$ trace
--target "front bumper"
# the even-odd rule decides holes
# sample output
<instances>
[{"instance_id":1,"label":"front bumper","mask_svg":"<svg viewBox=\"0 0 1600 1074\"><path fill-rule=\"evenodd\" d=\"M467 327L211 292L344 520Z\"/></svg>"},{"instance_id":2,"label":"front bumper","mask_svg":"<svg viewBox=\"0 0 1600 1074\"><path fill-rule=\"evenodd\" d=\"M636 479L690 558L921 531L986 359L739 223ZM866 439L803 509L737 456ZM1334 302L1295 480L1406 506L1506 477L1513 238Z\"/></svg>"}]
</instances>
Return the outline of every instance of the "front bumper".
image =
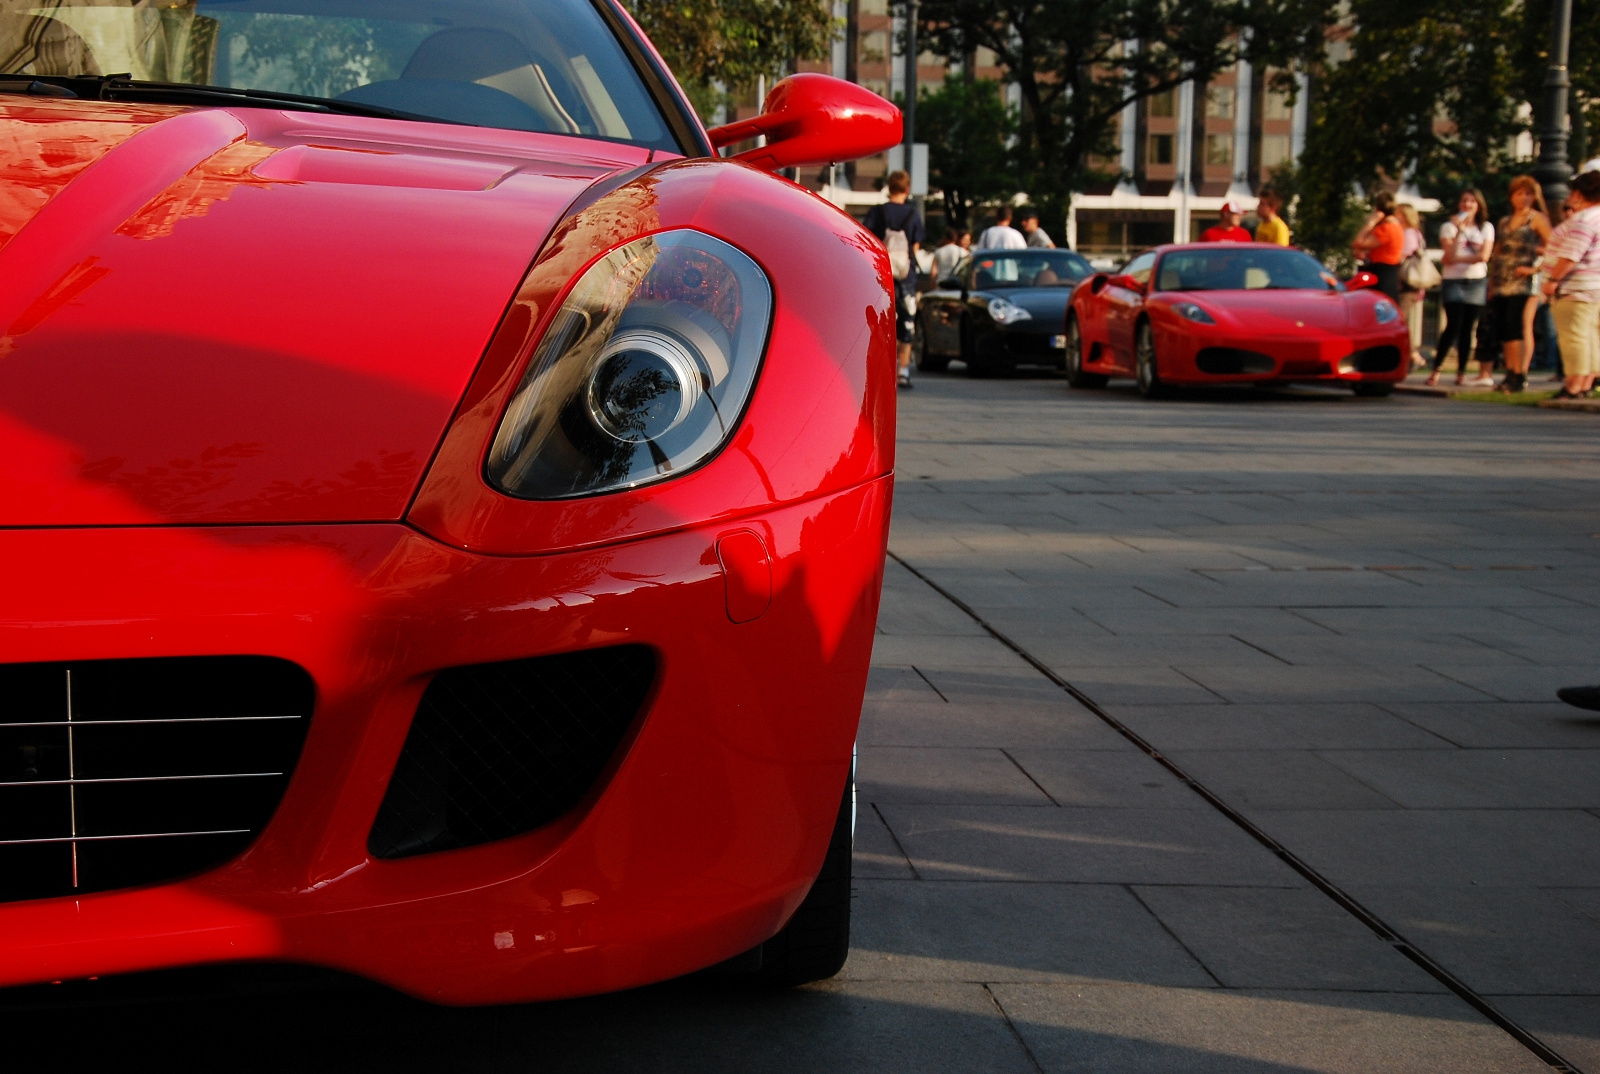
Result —
<instances>
[{"instance_id":1,"label":"front bumper","mask_svg":"<svg viewBox=\"0 0 1600 1074\"><path fill-rule=\"evenodd\" d=\"M1156 328L1156 342L1161 378L1171 384L1270 383L1393 383L1404 379L1409 372L1409 337L1403 322L1343 335L1313 333L1242 336L1238 330L1222 326L1186 325L1182 329Z\"/></svg>"},{"instance_id":2,"label":"front bumper","mask_svg":"<svg viewBox=\"0 0 1600 1074\"><path fill-rule=\"evenodd\" d=\"M677 976L739 954L774 934L805 895L823 859L850 761L874 631L891 485L887 476L842 492L735 521L575 552L529 557L477 556L446 547L401 524L0 531L5 575L0 620L7 662L257 653L296 661L316 681L316 707L303 754L271 823L243 856L202 876L146 888L0 904L0 986L237 959L289 960L351 971L427 999L452 1003L511 1002L598 993ZM623 757L583 806L542 829L492 844L384 862L368 854L367 839L423 689L439 669L624 643L652 646L660 668L651 701ZM757 620L733 623L715 542L736 529L759 533L772 555L772 603Z\"/></svg>"}]
</instances>

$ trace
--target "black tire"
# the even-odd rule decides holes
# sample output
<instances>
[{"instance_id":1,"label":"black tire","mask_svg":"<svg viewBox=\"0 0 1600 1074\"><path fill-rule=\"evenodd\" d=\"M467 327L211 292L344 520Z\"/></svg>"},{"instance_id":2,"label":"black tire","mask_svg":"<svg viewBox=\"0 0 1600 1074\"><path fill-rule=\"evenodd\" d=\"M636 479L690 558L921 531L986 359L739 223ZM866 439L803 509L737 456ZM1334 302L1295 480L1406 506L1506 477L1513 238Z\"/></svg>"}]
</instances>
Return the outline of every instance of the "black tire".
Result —
<instances>
[{"instance_id":1,"label":"black tire","mask_svg":"<svg viewBox=\"0 0 1600 1074\"><path fill-rule=\"evenodd\" d=\"M1140 321L1136 328L1136 372L1137 386L1140 394L1146 398L1156 398L1164 393L1166 387L1160 379L1152 329L1149 321Z\"/></svg>"},{"instance_id":2,"label":"black tire","mask_svg":"<svg viewBox=\"0 0 1600 1074\"><path fill-rule=\"evenodd\" d=\"M1356 383L1352 385L1353 393L1358 397L1381 398L1389 397L1393 394L1395 385L1387 382L1371 382L1367 383Z\"/></svg>"},{"instance_id":3,"label":"black tire","mask_svg":"<svg viewBox=\"0 0 1600 1074\"><path fill-rule=\"evenodd\" d=\"M1066 379L1070 386L1076 389L1097 389L1105 387L1109 379L1108 375L1083 372L1082 368L1083 356L1083 344L1081 330L1075 313L1069 313L1066 326L1065 369Z\"/></svg>"},{"instance_id":4,"label":"black tire","mask_svg":"<svg viewBox=\"0 0 1600 1074\"><path fill-rule=\"evenodd\" d=\"M823 866L809 893L784 928L756 949L725 964L739 980L770 987L790 987L834 977L844 965L849 952L855 784L853 775L848 779Z\"/></svg>"},{"instance_id":5,"label":"black tire","mask_svg":"<svg viewBox=\"0 0 1600 1074\"><path fill-rule=\"evenodd\" d=\"M918 318L917 329L913 345L913 361L918 371L931 372L942 372L946 370L950 360L948 356L928 354L926 345L927 335L925 320Z\"/></svg>"}]
</instances>

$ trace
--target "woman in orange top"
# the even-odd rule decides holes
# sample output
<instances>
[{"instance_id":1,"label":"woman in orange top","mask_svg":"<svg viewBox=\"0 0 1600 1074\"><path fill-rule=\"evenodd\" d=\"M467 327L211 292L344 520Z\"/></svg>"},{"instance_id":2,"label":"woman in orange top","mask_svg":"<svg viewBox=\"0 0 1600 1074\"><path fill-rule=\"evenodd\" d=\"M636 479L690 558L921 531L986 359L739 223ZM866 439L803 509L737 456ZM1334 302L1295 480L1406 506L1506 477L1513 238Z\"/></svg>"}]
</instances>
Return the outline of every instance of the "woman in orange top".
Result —
<instances>
[{"instance_id":1,"label":"woman in orange top","mask_svg":"<svg viewBox=\"0 0 1600 1074\"><path fill-rule=\"evenodd\" d=\"M1374 274L1378 280L1377 289L1398 303L1401 287L1399 267L1402 260L1405 238L1404 228L1395 216L1395 200L1393 194L1381 190L1372 200L1373 213L1352 244L1352 248L1356 255L1363 260L1362 269Z\"/></svg>"}]
</instances>

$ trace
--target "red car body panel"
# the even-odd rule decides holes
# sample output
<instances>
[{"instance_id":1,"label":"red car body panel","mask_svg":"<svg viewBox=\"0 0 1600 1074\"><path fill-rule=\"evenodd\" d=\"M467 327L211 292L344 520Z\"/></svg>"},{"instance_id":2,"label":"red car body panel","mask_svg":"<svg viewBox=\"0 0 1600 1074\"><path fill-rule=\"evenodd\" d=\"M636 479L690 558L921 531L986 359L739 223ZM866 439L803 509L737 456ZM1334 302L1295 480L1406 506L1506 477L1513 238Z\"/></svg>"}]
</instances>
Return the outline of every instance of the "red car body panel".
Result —
<instances>
[{"instance_id":1,"label":"red car body panel","mask_svg":"<svg viewBox=\"0 0 1600 1074\"><path fill-rule=\"evenodd\" d=\"M595 993L663 979L731 958L775 934L807 893L824 856L848 771L874 632L893 481L894 345L888 255L847 216L787 181L735 162L677 162L632 146L568 137L259 109L161 109L69 102L0 108L0 153L24 136L80 138L88 161L70 177L0 162L18 228L1 254L0 325L0 634L7 663L229 653L284 657L309 671L317 687L309 736L285 796L262 835L232 863L178 883L0 905L0 985L235 959L284 959L345 969L443 1003L503 1002ZM604 252L644 233L694 226L746 250L772 278L775 318L762 373L733 440L697 470L649 489L553 503L510 500L483 482L483 455L547 313L572 279ZM553 824L499 843L378 861L366 841L423 690L440 669L625 643L650 645L659 663L653 694L611 767L579 807Z\"/></svg>"},{"instance_id":2,"label":"red car body panel","mask_svg":"<svg viewBox=\"0 0 1600 1074\"><path fill-rule=\"evenodd\" d=\"M1077 286L1067 316L1076 316L1083 341L1085 372L1117 376L1135 376L1135 331L1142 320L1152 327L1161 382L1184 385L1266 382L1394 383L1409 373L1409 337L1403 320L1379 324L1374 309L1383 296L1375 291L1144 291L1127 286L1124 277L1096 274ZM1249 351L1272 359L1272 368L1246 372L1225 373L1203 370L1196 360L1202 350L1215 347ZM1396 347L1393 368L1367 373L1341 364L1355 352L1378 347ZM1173 310L1174 304L1196 302L1215 318L1216 324L1196 323ZM1186 247L1160 247L1160 254ZM1159 259L1152 270L1152 280L1160 270Z\"/></svg>"}]
</instances>

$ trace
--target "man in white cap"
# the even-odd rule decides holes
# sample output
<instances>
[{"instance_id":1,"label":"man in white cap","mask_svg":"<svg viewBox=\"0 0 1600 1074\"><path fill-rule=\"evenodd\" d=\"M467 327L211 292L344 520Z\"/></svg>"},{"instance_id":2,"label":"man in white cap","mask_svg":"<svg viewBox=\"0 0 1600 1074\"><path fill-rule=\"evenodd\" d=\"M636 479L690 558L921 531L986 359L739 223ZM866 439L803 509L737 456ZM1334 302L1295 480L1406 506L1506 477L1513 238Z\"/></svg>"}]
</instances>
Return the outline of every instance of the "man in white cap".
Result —
<instances>
[{"instance_id":1,"label":"man in white cap","mask_svg":"<svg viewBox=\"0 0 1600 1074\"><path fill-rule=\"evenodd\" d=\"M1231 201L1226 201L1220 208L1221 217L1218 224L1205 230L1200 238L1202 242L1253 242L1253 237L1248 230L1240 226L1240 220L1243 214L1238 205Z\"/></svg>"}]
</instances>

